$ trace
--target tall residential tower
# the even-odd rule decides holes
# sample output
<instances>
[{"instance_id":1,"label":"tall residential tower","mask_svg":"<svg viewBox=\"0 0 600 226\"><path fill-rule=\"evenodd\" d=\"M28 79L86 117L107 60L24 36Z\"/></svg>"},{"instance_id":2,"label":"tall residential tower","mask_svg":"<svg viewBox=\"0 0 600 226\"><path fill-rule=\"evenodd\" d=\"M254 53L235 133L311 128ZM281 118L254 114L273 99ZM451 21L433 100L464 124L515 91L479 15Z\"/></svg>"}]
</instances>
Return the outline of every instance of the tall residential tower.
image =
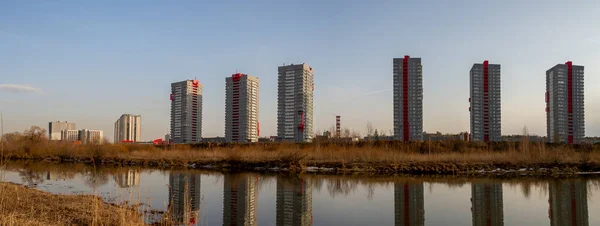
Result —
<instances>
[{"instance_id":1,"label":"tall residential tower","mask_svg":"<svg viewBox=\"0 0 600 226\"><path fill-rule=\"evenodd\" d=\"M406 56L403 58L393 58L393 86L394 122L394 135L397 140L409 141L414 140L422 140L423 124L423 86L422 82L423 76L422 71L421 58L412 58Z\"/></svg>"},{"instance_id":2,"label":"tall residential tower","mask_svg":"<svg viewBox=\"0 0 600 226\"><path fill-rule=\"evenodd\" d=\"M501 141L501 66L498 64L489 64L487 60L480 64L474 64L470 71L470 96L469 101L471 140L487 142L494 141Z\"/></svg>"},{"instance_id":3,"label":"tall residential tower","mask_svg":"<svg viewBox=\"0 0 600 226\"><path fill-rule=\"evenodd\" d=\"M278 137L284 141L301 142L309 142L312 140L313 128L313 102L314 80L314 73L311 67L307 64L294 64L278 67L278 114L277 133Z\"/></svg>"},{"instance_id":4,"label":"tall residential tower","mask_svg":"<svg viewBox=\"0 0 600 226\"><path fill-rule=\"evenodd\" d=\"M546 104L547 126L547 134L548 142L565 143L571 144L575 143L579 143L585 138L584 103L584 66L573 65L570 60L564 64L559 64L546 71Z\"/></svg>"},{"instance_id":5,"label":"tall residential tower","mask_svg":"<svg viewBox=\"0 0 600 226\"><path fill-rule=\"evenodd\" d=\"M171 93L170 97L171 101L171 123L170 128L171 143L197 143L201 141L202 131L202 86L199 81L194 79L173 83L171 85Z\"/></svg>"},{"instance_id":6,"label":"tall residential tower","mask_svg":"<svg viewBox=\"0 0 600 226\"><path fill-rule=\"evenodd\" d=\"M114 143L125 142L141 142L141 115L124 114L114 123Z\"/></svg>"},{"instance_id":7,"label":"tall residential tower","mask_svg":"<svg viewBox=\"0 0 600 226\"><path fill-rule=\"evenodd\" d=\"M239 73L236 73L231 76L226 78L226 96L225 119L225 138L227 142L257 142L258 140L260 128L259 127L258 117L259 111L259 81L257 77Z\"/></svg>"}]
</instances>

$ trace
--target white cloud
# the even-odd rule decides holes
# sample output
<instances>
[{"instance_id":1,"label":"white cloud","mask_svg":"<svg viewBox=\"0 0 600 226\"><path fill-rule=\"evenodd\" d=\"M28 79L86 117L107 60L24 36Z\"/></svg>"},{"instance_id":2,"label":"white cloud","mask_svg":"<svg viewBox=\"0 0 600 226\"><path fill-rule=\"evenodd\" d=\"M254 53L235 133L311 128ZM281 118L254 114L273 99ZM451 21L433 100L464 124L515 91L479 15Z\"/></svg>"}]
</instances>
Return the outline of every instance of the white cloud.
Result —
<instances>
[{"instance_id":1,"label":"white cloud","mask_svg":"<svg viewBox=\"0 0 600 226\"><path fill-rule=\"evenodd\" d=\"M29 85L9 84L0 84L0 91L4 91L16 93L22 93L41 92L41 89L33 87Z\"/></svg>"}]
</instances>

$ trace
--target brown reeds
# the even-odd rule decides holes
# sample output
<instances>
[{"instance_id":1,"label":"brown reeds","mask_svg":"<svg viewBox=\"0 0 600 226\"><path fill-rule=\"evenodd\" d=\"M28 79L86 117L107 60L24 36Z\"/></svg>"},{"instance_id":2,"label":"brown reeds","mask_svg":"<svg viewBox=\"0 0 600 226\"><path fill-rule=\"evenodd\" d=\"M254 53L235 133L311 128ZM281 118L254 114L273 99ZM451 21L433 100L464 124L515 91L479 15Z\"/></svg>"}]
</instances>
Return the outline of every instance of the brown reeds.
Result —
<instances>
[{"instance_id":1,"label":"brown reeds","mask_svg":"<svg viewBox=\"0 0 600 226\"><path fill-rule=\"evenodd\" d=\"M29 139L14 136L6 142L5 157L12 159L28 159L65 162L72 161L108 165L134 165L158 167L189 167L210 166L214 168L222 168L246 170L265 169L277 167L295 170L303 170L310 166L345 171L436 173L454 173L485 169L530 167L535 168L552 168L556 167L560 170L575 171L593 171L600 170L600 145L558 145L525 141L512 143L502 142L488 144L474 142L452 141L424 142L369 142L347 143L294 144L280 143L236 144L209 144L157 146L153 145L133 144L80 145L67 142L51 142L44 140L33 142Z\"/></svg>"}]
</instances>

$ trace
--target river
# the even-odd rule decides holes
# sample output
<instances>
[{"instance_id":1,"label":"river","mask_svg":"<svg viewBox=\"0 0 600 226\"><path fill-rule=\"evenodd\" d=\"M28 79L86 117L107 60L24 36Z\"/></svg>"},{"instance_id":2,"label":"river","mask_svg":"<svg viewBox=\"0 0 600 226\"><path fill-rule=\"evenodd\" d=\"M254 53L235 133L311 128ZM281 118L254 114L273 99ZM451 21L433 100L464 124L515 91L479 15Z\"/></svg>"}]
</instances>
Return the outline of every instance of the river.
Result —
<instances>
[{"instance_id":1,"label":"river","mask_svg":"<svg viewBox=\"0 0 600 226\"><path fill-rule=\"evenodd\" d=\"M26 185L30 187L54 193L67 194L93 194L101 196L108 202L142 203L144 210L172 211L178 221L187 222L189 218L197 225L491 225L600 225L600 210L600 177L590 177L536 178L532 177L506 178L479 178L436 176L391 176L291 174L283 173L220 172L193 170L164 170L141 168L97 168L79 164L19 163L10 163L0 173L0 180ZM162 214L156 214L147 218L150 222L160 218Z\"/></svg>"}]
</instances>

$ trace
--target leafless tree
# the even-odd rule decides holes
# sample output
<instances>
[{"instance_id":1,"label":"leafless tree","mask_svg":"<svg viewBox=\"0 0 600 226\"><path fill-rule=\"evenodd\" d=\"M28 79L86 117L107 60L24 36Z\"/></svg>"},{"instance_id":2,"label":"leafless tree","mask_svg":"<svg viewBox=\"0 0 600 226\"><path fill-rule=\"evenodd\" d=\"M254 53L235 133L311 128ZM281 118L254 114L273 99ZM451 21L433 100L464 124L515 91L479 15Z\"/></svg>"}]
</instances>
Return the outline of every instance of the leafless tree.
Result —
<instances>
[{"instance_id":1,"label":"leafless tree","mask_svg":"<svg viewBox=\"0 0 600 226\"><path fill-rule=\"evenodd\" d=\"M368 121L366 126L367 130L367 136L370 137L373 135L374 131L372 123L369 121Z\"/></svg>"}]
</instances>

